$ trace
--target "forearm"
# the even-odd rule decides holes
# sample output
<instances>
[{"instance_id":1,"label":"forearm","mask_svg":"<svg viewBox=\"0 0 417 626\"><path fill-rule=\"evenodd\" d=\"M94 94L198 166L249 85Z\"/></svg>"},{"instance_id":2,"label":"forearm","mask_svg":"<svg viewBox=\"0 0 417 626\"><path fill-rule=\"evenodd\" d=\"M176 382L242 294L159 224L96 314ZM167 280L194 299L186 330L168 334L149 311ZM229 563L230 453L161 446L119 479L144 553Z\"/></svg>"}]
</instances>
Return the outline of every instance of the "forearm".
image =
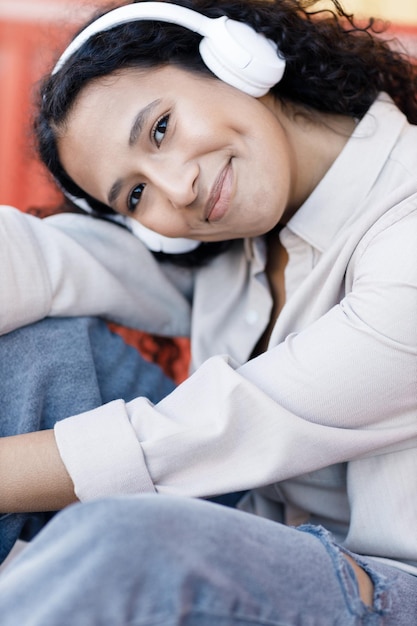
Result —
<instances>
[{"instance_id":1,"label":"forearm","mask_svg":"<svg viewBox=\"0 0 417 626\"><path fill-rule=\"evenodd\" d=\"M42 431L2 438L0 440L0 513L52 511L60 509L77 500L74 491L74 486L63 464L57 448L53 430Z\"/></svg>"}]
</instances>

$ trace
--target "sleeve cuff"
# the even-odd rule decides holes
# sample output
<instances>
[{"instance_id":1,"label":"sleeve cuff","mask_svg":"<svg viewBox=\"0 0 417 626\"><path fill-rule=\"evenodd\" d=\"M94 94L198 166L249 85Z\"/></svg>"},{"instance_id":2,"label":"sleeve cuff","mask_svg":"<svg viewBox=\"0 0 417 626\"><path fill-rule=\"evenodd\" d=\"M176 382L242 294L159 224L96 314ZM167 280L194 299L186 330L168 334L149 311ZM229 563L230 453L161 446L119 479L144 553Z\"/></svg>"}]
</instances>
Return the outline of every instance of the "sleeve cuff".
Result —
<instances>
[{"instance_id":1,"label":"sleeve cuff","mask_svg":"<svg viewBox=\"0 0 417 626\"><path fill-rule=\"evenodd\" d=\"M122 400L117 400L87 412L57 422L54 429L57 446L63 462L74 484L75 493L81 502L114 495L153 492L155 489L147 469L142 449L126 413L125 404Z\"/></svg>"}]
</instances>

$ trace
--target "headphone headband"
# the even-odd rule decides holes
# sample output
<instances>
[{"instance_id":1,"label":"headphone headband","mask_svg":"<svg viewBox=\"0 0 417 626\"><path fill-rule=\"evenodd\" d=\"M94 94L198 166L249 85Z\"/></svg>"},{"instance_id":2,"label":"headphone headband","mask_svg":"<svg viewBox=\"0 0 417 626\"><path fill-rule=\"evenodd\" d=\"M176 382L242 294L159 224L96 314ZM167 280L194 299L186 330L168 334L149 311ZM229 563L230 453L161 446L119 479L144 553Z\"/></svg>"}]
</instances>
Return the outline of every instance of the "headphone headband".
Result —
<instances>
[{"instance_id":1,"label":"headphone headband","mask_svg":"<svg viewBox=\"0 0 417 626\"><path fill-rule=\"evenodd\" d=\"M116 8L101 16L79 33L64 51L53 69L52 74L58 72L68 59L86 42L94 35L120 25L134 21L153 20L177 24L201 35L200 52L204 62L220 79L255 97L260 97L281 80L285 69L285 60L278 54L276 44L259 33L247 24L233 20L224 16L217 18L210 18L190 9L174 4L162 2L141 2Z\"/></svg>"},{"instance_id":2,"label":"headphone headband","mask_svg":"<svg viewBox=\"0 0 417 626\"><path fill-rule=\"evenodd\" d=\"M204 36L205 32L204 25L208 28L207 23L205 25L205 20L210 21L205 16L186 8L173 4L162 2L144 2L142 3L130 4L118 7L102 15L83 29L70 43L58 60L52 73L56 73L68 59L75 52L89 39L96 34L110 29L114 27L135 21L155 20L178 24L180 19L182 26L200 34Z\"/></svg>"},{"instance_id":3,"label":"headphone headband","mask_svg":"<svg viewBox=\"0 0 417 626\"><path fill-rule=\"evenodd\" d=\"M75 52L94 35L120 25L135 21L150 20L167 22L180 25L203 36L198 49L206 66L221 80L254 97L260 97L281 80L285 69L285 61L279 54L275 43L256 31L247 24L233 20L225 16L217 18L210 18L188 8L165 2L140 2L122 6L112 10L98 18L78 34L62 54L52 71L52 75L58 72ZM142 239L151 250L172 253L188 252L199 244L193 240L168 238L143 228L133 227L130 220L129 225L133 233Z\"/></svg>"}]
</instances>

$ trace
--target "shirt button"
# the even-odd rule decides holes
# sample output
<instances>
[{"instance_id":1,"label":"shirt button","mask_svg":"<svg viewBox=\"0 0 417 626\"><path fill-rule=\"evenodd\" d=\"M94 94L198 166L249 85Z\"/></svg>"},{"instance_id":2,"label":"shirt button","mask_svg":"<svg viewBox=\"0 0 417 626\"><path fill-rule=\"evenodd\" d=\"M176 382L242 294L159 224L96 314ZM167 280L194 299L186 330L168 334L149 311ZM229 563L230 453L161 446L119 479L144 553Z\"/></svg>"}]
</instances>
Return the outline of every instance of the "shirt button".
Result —
<instances>
[{"instance_id":1,"label":"shirt button","mask_svg":"<svg viewBox=\"0 0 417 626\"><path fill-rule=\"evenodd\" d=\"M253 325L258 321L259 317L259 315L257 311L253 309L252 309L248 311L246 315L246 321L249 325Z\"/></svg>"}]
</instances>

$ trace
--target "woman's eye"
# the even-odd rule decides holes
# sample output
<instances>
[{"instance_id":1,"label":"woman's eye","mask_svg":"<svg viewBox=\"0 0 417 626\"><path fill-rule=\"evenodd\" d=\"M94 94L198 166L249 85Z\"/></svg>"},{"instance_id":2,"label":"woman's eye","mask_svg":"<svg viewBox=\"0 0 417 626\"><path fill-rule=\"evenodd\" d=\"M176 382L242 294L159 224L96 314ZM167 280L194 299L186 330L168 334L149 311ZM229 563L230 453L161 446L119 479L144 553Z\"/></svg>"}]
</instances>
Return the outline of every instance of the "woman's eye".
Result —
<instances>
[{"instance_id":1,"label":"woman's eye","mask_svg":"<svg viewBox=\"0 0 417 626\"><path fill-rule=\"evenodd\" d=\"M169 119L169 115L166 115L159 119L154 128L153 133L153 138L158 148L162 142L162 141L167 130Z\"/></svg>"},{"instance_id":2,"label":"woman's eye","mask_svg":"<svg viewBox=\"0 0 417 626\"><path fill-rule=\"evenodd\" d=\"M133 189L129 195L127 205L128 211L132 213L135 211L141 199L141 196L145 187L145 184L141 184L133 188Z\"/></svg>"}]
</instances>

